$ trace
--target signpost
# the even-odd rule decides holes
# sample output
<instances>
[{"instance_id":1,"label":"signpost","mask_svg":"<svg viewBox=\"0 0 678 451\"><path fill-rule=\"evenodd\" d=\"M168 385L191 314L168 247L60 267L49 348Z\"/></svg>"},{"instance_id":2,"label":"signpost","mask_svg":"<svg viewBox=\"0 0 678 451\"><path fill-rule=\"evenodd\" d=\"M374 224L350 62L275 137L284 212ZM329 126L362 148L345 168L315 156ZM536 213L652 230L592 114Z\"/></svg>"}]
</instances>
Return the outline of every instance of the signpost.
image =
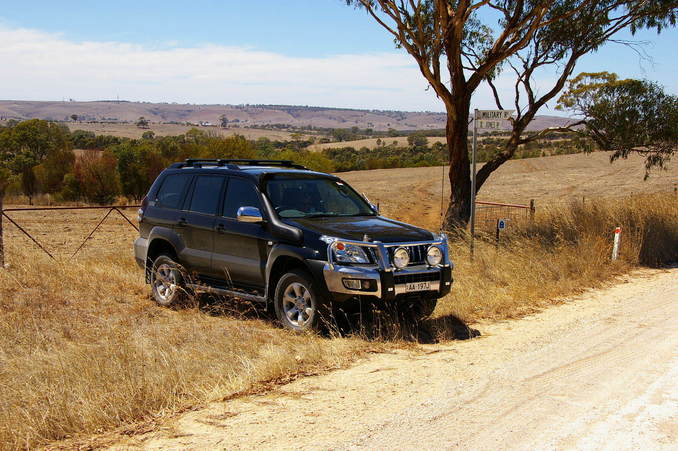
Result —
<instances>
[{"instance_id":1,"label":"signpost","mask_svg":"<svg viewBox=\"0 0 678 451\"><path fill-rule=\"evenodd\" d=\"M471 237L470 252L472 258L474 254L475 221L476 205L475 207L476 195L476 174L477 134L479 129L499 130L503 121L507 120L511 117L515 110L482 110L474 109L473 124L472 163L471 195L470 226Z\"/></svg>"},{"instance_id":2,"label":"signpost","mask_svg":"<svg viewBox=\"0 0 678 451\"><path fill-rule=\"evenodd\" d=\"M505 219L499 219L497 220L496 233L496 245L497 249L499 247L500 237L500 233L501 231L506 229L507 225L507 220Z\"/></svg>"}]
</instances>

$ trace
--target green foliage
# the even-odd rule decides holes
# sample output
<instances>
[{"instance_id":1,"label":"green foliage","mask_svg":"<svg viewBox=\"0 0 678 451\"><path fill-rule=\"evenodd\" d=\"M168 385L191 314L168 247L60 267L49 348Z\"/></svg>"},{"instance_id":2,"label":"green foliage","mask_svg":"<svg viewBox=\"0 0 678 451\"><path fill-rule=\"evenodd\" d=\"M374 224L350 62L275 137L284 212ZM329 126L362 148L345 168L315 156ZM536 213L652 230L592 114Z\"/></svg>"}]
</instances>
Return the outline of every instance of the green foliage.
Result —
<instances>
[{"instance_id":1,"label":"green foliage","mask_svg":"<svg viewBox=\"0 0 678 451\"><path fill-rule=\"evenodd\" d=\"M37 193L37 178L34 171L33 167L25 167L21 173L21 184L23 193L28 197L29 201L29 205L32 205L32 200L33 196Z\"/></svg>"},{"instance_id":2,"label":"green foliage","mask_svg":"<svg viewBox=\"0 0 678 451\"><path fill-rule=\"evenodd\" d=\"M616 74L602 73L582 73L568 82L568 87L559 100L558 108L569 110L584 118L585 128L582 133L594 141L601 149L613 151L612 159L625 158L633 152L646 156L646 171L656 166L661 167L669 160L678 146L678 97L665 93L662 87L653 82L629 79L619 80Z\"/></svg>"},{"instance_id":3,"label":"green foliage","mask_svg":"<svg viewBox=\"0 0 678 451\"><path fill-rule=\"evenodd\" d=\"M105 135L97 135L93 132L80 130L76 130L71 133L71 140L73 148L78 149L95 149L102 150L111 145L118 144L124 139L115 136Z\"/></svg>"},{"instance_id":4,"label":"green foliage","mask_svg":"<svg viewBox=\"0 0 678 451\"><path fill-rule=\"evenodd\" d=\"M220 126L223 128L227 128L228 126L229 121L226 115L221 115L219 119L220 119Z\"/></svg>"},{"instance_id":5,"label":"green foliage","mask_svg":"<svg viewBox=\"0 0 678 451\"><path fill-rule=\"evenodd\" d=\"M148 128L149 126L149 121L143 116L139 118L136 123L137 127L142 128Z\"/></svg>"},{"instance_id":6,"label":"green foliage","mask_svg":"<svg viewBox=\"0 0 678 451\"><path fill-rule=\"evenodd\" d=\"M335 172L335 166L334 162L322 153L316 152L302 151L298 151L287 149L276 155L276 159L289 160L302 165L310 169L321 172Z\"/></svg>"},{"instance_id":7,"label":"green foliage","mask_svg":"<svg viewBox=\"0 0 678 451\"><path fill-rule=\"evenodd\" d=\"M65 126L37 119L34 119L12 124L0 129L0 166L21 180L21 189L32 203L32 198L38 191L41 185L44 192L55 192L61 189L61 183L64 175L69 172L73 164L74 156L71 148L70 133Z\"/></svg>"},{"instance_id":8,"label":"green foliage","mask_svg":"<svg viewBox=\"0 0 678 451\"><path fill-rule=\"evenodd\" d=\"M419 132L408 136L407 140L409 145L415 152L419 152L423 151L427 148L428 144L428 139L424 133Z\"/></svg>"}]
</instances>

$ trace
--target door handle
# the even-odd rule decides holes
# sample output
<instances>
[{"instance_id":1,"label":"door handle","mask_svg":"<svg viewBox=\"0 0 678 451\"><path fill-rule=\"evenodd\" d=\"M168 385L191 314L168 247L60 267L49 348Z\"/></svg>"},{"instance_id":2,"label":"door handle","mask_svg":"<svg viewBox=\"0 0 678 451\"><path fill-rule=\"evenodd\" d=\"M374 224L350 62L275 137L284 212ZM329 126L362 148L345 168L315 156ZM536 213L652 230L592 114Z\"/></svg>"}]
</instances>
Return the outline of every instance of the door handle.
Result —
<instances>
[{"instance_id":1,"label":"door handle","mask_svg":"<svg viewBox=\"0 0 678 451\"><path fill-rule=\"evenodd\" d=\"M185 227L187 225L187 221L186 218L179 218L178 223L177 221L177 226L180 227Z\"/></svg>"},{"instance_id":2,"label":"door handle","mask_svg":"<svg viewBox=\"0 0 678 451\"><path fill-rule=\"evenodd\" d=\"M225 226L222 224L218 224L216 227L216 229L217 233L221 234L225 233Z\"/></svg>"}]
</instances>

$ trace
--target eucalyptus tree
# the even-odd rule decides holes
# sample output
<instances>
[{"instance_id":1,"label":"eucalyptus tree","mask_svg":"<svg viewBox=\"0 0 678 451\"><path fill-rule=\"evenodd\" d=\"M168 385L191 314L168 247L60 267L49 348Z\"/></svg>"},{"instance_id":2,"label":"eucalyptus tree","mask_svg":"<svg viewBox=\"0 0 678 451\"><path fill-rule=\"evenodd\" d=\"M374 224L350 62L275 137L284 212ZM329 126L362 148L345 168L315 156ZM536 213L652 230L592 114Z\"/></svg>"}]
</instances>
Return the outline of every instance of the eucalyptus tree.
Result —
<instances>
[{"instance_id":1,"label":"eucalyptus tree","mask_svg":"<svg viewBox=\"0 0 678 451\"><path fill-rule=\"evenodd\" d=\"M582 73L568 81L567 88L559 99L557 108L569 110L582 118L577 132L592 139L600 149L611 151L611 160L626 158L633 153L645 156L646 178L653 167L662 167L678 149L678 96L667 94L662 87L655 83L644 80L625 79L621 80L613 73L603 72L599 73Z\"/></svg>"},{"instance_id":2,"label":"eucalyptus tree","mask_svg":"<svg viewBox=\"0 0 678 451\"><path fill-rule=\"evenodd\" d=\"M622 30L652 27L659 31L668 26L674 26L678 5L677 0L637 0L629 1L605 0L346 0L347 4L364 10L393 37L397 47L404 49L413 57L422 74L445 107L447 114L446 132L450 164L451 202L445 216L445 227L466 225L470 214L470 173L468 149L468 127L472 96L484 83L491 89L498 109L504 107L501 96L494 83L498 74L508 68L515 74L512 106L517 110L517 116L511 120L510 139L479 171L476 189L480 189L491 173L512 157L520 144L528 143L531 138L523 136L523 132L539 110L561 91L580 57L599 48ZM560 74L550 87L534 87L534 72L547 67L559 67Z\"/></svg>"}]
</instances>

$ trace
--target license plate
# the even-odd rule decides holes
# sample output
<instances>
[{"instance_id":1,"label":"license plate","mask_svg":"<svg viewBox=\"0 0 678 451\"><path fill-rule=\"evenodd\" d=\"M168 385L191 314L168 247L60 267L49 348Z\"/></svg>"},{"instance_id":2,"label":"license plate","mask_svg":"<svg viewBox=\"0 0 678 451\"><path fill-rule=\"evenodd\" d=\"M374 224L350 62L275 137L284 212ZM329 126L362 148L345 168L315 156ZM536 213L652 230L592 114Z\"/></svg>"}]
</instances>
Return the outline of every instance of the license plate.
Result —
<instances>
[{"instance_id":1,"label":"license plate","mask_svg":"<svg viewBox=\"0 0 678 451\"><path fill-rule=\"evenodd\" d=\"M431 289L431 283L428 281L424 282L406 283L405 292L423 291L427 291Z\"/></svg>"}]
</instances>

